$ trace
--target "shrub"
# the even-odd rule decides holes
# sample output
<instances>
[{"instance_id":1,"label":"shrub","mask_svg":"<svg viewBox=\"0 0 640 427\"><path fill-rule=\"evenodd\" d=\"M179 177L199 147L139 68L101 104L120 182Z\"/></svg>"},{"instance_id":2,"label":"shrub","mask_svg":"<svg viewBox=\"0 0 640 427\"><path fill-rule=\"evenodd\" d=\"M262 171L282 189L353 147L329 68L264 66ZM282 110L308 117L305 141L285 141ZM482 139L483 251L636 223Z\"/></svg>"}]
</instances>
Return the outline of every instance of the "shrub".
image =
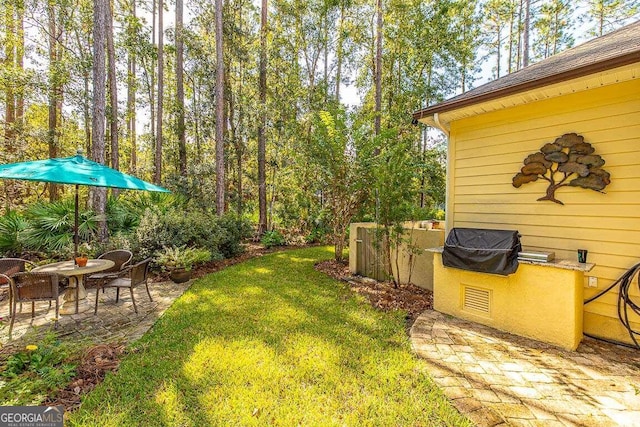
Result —
<instances>
[{"instance_id":1,"label":"shrub","mask_svg":"<svg viewBox=\"0 0 640 427\"><path fill-rule=\"evenodd\" d=\"M289 233L285 232L283 236L284 238L284 245L291 246L303 246L307 244L305 236L301 234L297 233Z\"/></svg>"},{"instance_id":2,"label":"shrub","mask_svg":"<svg viewBox=\"0 0 640 427\"><path fill-rule=\"evenodd\" d=\"M192 248L188 248L184 246L177 247L173 247L164 247L163 250L156 253L156 262L165 269L167 270L183 268L188 271L192 269L194 265L200 264L212 260L212 255L210 251L206 249Z\"/></svg>"},{"instance_id":3,"label":"shrub","mask_svg":"<svg viewBox=\"0 0 640 427\"><path fill-rule=\"evenodd\" d=\"M104 242L99 242L95 241L91 243L92 252L91 253L92 256L98 256L108 251L121 249L126 250L132 250L132 245L131 241L132 237L132 234L128 234L118 233L110 236L108 241Z\"/></svg>"},{"instance_id":4,"label":"shrub","mask_svg":"<svg viewBox=\"0 0 640 427\"><path fill-rule=\"evenodd\" d=\"M242 240L252 235L253 229L251 224L248 220L233 214L227 214L220 217L216 217L221 229L225 231L219 247L220 252L227 258L237 255L243 251L241 244Z\"/></svg>"},{"instance_id":5,"label":"shrub","mask_svg":"<svg viewBox=\"0 0 640 427\"><path fill-rule=\"evenodd\" d=\"M329 237L330 231L324 227L315 227L311 232L306 238L306 243L312 244L315 243L326 243Z\"/></svg>"},{"instance_id":6,"label":"shrub","mask_svg":"<svg viewBox=\"0 0 640 427\"><path fill-rule=\"evenodd\" d=\"M262 236L261 242L266 248L270 248L276 246L281 246L285 244L285 239L283 235L279 231L275 230L271 230L264 233L263 238Z\"/></svg>"},{"instance_id":7,"label":"shrub","mask_svg":"<svg viewBox=\"0 0 640 427\"><path fill-rule=\"evenodd\" d=\"M209 212L197 210L191 211L185 211L177 209L168 210L165 214L156 209L147 209L142 217L138 228L132 237L132 249L142 257L149 257L167 247L179 246L203 248L209 250L214 259L224 256L232 256L241 251L240 242L246 231L246 223L241 220L236 220L231 217L218 217Z\"/></svg>"}]
</instances>

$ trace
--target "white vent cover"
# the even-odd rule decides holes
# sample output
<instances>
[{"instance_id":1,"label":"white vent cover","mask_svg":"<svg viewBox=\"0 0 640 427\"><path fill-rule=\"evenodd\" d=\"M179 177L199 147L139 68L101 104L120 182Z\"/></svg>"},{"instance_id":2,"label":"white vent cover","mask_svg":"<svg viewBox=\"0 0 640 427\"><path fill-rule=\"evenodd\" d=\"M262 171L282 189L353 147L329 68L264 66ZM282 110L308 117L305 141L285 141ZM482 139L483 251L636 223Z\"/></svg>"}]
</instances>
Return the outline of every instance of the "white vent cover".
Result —
<instances>
[{"instance_id":1,"label":"white vent cover","mask_svg":"<svg viewBox=\"0 0 640 427\"><path fill-rule=\"evenodd\" d=\"M463 291L463 300L462 309L476 313L480 313L490 315L491 303L491 290L464 286Z\"/></svg>"}]
</instances>

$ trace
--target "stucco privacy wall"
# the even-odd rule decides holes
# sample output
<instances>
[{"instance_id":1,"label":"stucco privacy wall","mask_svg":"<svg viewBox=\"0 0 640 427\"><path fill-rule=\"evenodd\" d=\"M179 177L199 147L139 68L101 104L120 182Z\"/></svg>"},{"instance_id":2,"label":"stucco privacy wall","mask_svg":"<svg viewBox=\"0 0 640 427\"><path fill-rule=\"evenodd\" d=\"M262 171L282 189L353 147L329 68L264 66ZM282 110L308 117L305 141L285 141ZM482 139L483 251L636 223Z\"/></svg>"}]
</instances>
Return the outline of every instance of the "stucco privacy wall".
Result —
<instances>
[{"instance_id":1,"label":"stucco privacy wall","mask_svg":"<svg viewBox=\"0 0 640 427\"><path fill-rule=\"evenodd\" d=\"M589 275L598 277L598 288L584 288L586 298L605 288L640 260L640 80L632 81L601 87L479 115L451 123L448 180L449 190L447 227L475 227L520 230L524 249L555 251L558 258L576 259L576 249L589 249L588 261L597 264ZM583 136L606 161L604 168L611 173L611 183L604 194L579 188L565 187L556 192L556 197L564 202L564 206L547 201L535 201L545 194L545 181L532 182L517 189L511 185L512 176L519 171L526 156L539 150L543 144L569 132L575 132ZM617 293L612 292L585 307L584 331L595 335L629 341L628 335L617 318ZM640 329L640 319L634 317L635 326ZM631 295L638 296L637 286Z\"/></svg>"},{"instance_id":2,"label":"stucco privacy wall","mask_svg":"<svg viewBox=\"0 0 640 427\"><path fill-rule=\"evenodd\" d=\"M411 283L429 290L433 290L433 254L424 250L444 245L444 230L419 228L422 221L404 223L405 229L404 239L411 242L416 249L412 267L409 261L408 250L406 244L402 246L398 259L398 265L400 269L399 283L406 284L411 275ZM352 223L350 227L349 248L349 269L352 274L363 274L364 266L358 265L363 260L359 252L363 250L363 242L358 240L358 229L375 229L376 223ZM398 277L395 262L396 250L392 250L392 268L396 277Z\"/></svg>"}]
</instances>

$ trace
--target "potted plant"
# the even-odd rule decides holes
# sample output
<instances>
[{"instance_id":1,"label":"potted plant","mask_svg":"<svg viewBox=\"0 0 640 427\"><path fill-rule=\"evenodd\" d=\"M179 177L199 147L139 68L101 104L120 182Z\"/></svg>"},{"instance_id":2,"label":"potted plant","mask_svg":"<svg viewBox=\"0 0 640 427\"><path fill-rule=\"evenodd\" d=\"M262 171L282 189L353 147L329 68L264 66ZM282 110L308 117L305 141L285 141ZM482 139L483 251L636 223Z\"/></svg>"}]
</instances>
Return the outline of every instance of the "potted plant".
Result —
<instances>
[{"instance_id":1,"label":"potted plant","mask_svg":"<svg viewBox=\"0 0 640 427\"><path fill-rule=\"evenodd\" d=\"M211 260L211 253L208 249L192 248L184 246L178 246L168 247L164 246L162 251L157 252L157 257L156 261L164 270L169 271L170 279L176 283L182 283L191 279L192 269L194 265Z\"/></svg>"},{"instance_id":2,"label":"potted plant","mask_svg":"<svg viewBox=\"0 0 640 427\"><path fill-rule=\"evenodd\" d=\"M75 264L79 267L85 267L88 261L88 256L91 251L91 247L86 243L82 243L78 248L78 252L76 257L75 258Z\"/></svg>"}]
</instances>

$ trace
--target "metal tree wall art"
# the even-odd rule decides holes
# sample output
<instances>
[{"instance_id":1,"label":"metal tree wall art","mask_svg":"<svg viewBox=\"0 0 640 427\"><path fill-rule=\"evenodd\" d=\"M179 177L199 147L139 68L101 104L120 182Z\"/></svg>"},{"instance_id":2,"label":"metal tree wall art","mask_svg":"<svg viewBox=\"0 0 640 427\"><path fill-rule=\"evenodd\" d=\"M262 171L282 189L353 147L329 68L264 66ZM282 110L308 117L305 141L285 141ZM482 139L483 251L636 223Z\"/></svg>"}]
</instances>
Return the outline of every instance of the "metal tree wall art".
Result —
<instances>
[{"instance_id":1,"label":"metal tree wall art","mask_svg":"<svg viewBox=\"0 0 640 427\"><path fill-rule=\"evenodd\" d=\"M600 192L610 183L610 174L602 168L606 161L599 155L593 154L595 150L590 143L584 141L584 137L572 132L561 136L552 143L547 143L537 152L528 156L525 160L520 172L513 177L512 182L514 187L519 188L524 184L542 179L550 182L545 196L536 200L540 201L547 200L563 205L565 204L556 198L554 193L560 188L566 186L580 187Z\"/></svg>"}]
</instances>

